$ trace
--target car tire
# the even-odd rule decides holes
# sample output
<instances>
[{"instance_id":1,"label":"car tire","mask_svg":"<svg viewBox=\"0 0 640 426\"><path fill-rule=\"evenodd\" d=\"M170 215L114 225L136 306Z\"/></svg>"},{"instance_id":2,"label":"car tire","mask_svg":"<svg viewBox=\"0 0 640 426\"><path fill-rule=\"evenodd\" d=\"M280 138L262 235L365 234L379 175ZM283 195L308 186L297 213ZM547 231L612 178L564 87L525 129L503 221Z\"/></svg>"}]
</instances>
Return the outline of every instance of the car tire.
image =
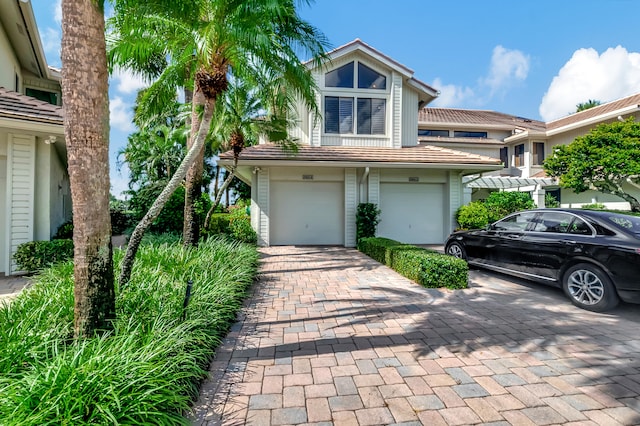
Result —
<instances>
[{"instance_id":1,"label":"car tire","mask_svg":"<svg viewBox=\"0 0 640 426\"><path fill-rule=\"evenodd\" d=\"M456 242L451 242L453 243L448 244L445 250L445 253L454 257L461 258L459 259L467 260L467 257L466 252L464 248L460 243Z\"/></svg>"},{"instance_id":2,"label":"car tire","mask_svg":"<svg viewBox=\"0 0 640 426\"><path fill-rule=\"evenodd\" d=\"M594 265L587 263L580 263L568 269L563 276L563 289L565 293L570 299L573 304L584 309L597 312L601 312L614 308L619 302L619 298L615 289L608 275L600 268Z\"/></svg>"}]
</instances>

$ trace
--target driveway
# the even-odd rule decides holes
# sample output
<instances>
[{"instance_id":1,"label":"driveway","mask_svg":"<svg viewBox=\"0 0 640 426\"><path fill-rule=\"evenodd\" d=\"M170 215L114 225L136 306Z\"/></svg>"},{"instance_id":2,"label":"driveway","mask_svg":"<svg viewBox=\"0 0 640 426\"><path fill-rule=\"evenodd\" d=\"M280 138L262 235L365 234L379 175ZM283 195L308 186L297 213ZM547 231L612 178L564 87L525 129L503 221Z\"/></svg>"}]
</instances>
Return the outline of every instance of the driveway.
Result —
<instances>
[{"instance_id":1,"label":"driveway","mask_svg":"<svg viewBox=\"0 0 640 426\"><path fill-rule=\"evenodd\" d=\"M387 424L463 425L476 424L514 425L549 424L599 425L640 424L640 308L626 304L607 314L596 314L573 307L559 290L477 270L470 271L470 289L454 291L423 288L354 250L335 247L288 247L262 248L261 276L239 319L219 349L192 415L194 425L238 424L269 425L302 424L372 425Z\"/></svg>"}]
</instances>

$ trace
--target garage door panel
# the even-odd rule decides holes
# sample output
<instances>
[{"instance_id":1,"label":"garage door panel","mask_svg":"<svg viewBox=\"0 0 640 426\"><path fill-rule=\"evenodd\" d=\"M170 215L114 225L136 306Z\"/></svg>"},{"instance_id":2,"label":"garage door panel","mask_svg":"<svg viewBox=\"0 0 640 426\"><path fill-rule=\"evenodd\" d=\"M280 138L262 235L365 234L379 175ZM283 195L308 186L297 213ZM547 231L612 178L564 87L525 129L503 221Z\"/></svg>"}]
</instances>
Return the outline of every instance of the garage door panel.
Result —
<instances>
[{"instance_id":1,"label":"garage door panel","mask_svg":"<svg viewBox=\"0 0 640 426\"><path fill-rule=\"evenodd\" d=\"M344 245L344 182L308 182L274 181L271 183L270 204L270 245Z\"/></svg>"},{"instance_id":2,"label":"garage door panel","mask_svg":"<svg viewBox=\"0 0 640 426\"><path fill-rule=\"evenodd\" d=\"M443 242L444 235L443 230L444 221L443 208L443 185L438 184L381 183L380 188L380 203L381 215L377 235L406 243L419 244L439 244Z\"/></svg>"}]
</instances>

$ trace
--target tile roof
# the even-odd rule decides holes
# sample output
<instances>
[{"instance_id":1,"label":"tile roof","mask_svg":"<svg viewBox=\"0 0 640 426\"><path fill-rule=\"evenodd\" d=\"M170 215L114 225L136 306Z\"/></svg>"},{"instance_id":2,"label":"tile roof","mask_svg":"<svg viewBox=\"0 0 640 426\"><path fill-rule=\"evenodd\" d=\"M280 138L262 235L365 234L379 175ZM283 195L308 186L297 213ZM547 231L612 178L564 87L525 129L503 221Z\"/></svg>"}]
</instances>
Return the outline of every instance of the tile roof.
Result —
<instances>
[{"instance_id":1,"label":"tile roof","mask_svg":"<svg viewBox=\"0 0 640 426\"><path fill-rule=\"evenodd\" d=\"M506 114L487 110L474 110L447 108L424 108L419 111L418 121L420 126L432 124L477 124L479 129L485 126L501 127L505 129L521 128L526 130L545 131L545 123L541 121Z\"/></svg>"},{"instance_id":2,"label":"tile roof","mask_svg":"<svg viewBox=\"0 0 640 426\"><path fill-rule=\"evenodd\" d=\"M553 130L568 125L578 123L582 121L597 117L597 116L609 113L628 107L636 106L640 108L640 93L639 93L614 101L610 102L570 115L547 123L547 130Z\"/></svg>"},{"instance_id":3,"label":"tile roof","mask_svg":"<svg viewBox=\"0 0 640 426\"><path fill-rule=\"evenodd\" d=\"M50 104L46 102L0 87L0 117L36 122L56 124L63 125L63 118L62 107Z\"/></svg>"},{"instance_id":4,"label":"tile roof","mask_svg":"<svg viewBox=\"0 0 640 426\"><path fill-rule=\"evenodd\" d=\"M240 155L239 162L246 161L285 160L295 161L322 162L326 161L352 163L374 163L387 164L400 163L406 164L477 165L488 166L501 165L500 159L433 146L422 146L397 149L393 148L328 146L317 147L305 146L299 146L298 153L285 152L282 147L274 144L261 144L244 149ZM220 155L220 160L233 160L233 153L229 151Z\"/></svg>"}]
</instances>

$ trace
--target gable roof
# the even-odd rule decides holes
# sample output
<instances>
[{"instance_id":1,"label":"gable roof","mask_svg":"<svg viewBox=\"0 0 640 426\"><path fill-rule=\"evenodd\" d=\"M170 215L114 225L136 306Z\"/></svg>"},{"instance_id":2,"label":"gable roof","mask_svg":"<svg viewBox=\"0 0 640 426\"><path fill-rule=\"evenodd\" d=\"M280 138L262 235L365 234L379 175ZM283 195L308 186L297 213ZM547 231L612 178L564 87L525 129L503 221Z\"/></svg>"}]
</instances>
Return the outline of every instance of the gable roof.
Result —
<instances>
[{"instance_id":1,"label":"gable roof","mask_svg":"<svg viewBox=\"0 0 640 426\"><path fill-rule=\"evenodd\" d=\"M541 131L545 131L545 123L541 121L511 115L488 110L475 110L448 108L424 108L419 111L418 123L423 126L431 124L456 126L455 125L475 126L479 129L484 128L490 128L506 130L512 130L517 128L525 130Z\"/></svg>"},{"instance_id":2,"label":"gable roof","mask_svg":"<svg viewBox=\"0 0 640 426\"><path fill-rule=\"evenodd\" d=\"M304 146L299 146L297 153L285 152L282 147L275 144L260 144L243 149L239 157L239 165L259 165L274 161L283 162L302 162L325 163L329 162L338 166L345 166L344 163L353 164L374 164L378 167L388 167L430 165L435 168L457 166L461 168L471 167L477 169L493 170L503 166L501 161L495 158L433 146L423 146L400 148L325 146L318 147ZM220 155L221 164L229 164L233 159L233 151L228 151Z\"/></svg>"},{"instance_id":3,"label":"gable roof","mask_svg":"<svg viewBox=\"0 0 640 426\"><path fill-rule=\"evenodd\" d=\"M63 126L63 116L62 107L50 104L46 102L0 87L0 117L24 121L54 124Z\"/></svg>"},{"instance_id":4,"label":"gable roof","mask_svg":"<svg viewBox=\"0 0 640 426\"><path fill-rule=\"evenodd\" d=\"M350 42L334 49L326 53L328 60L332 61L357 51L360 51L380 62L386 66L402 75L406 78L408 84L418 90L423 92L431 97L429 101L438 96L438 90L423 82L413 77L414 71L367 44L358 38ZM305 63L308 67L315 67L314 61L310 60Z\"/></svg>"},{"instance_id":5,"label":"gable roof","mask_svg":"<svg viewBox=\"0 0 640 426\"><path fill-rule=\"evenodd\" d=\"M610 102L576 113L567 116L556 120L551 121L546 124L547 130L554 130L573 125L586 125L593 124L593 120L602 121L608 118L614 119L619 115L640 110L640 93L639 93Z\"/></svg>"}]
</instances>

